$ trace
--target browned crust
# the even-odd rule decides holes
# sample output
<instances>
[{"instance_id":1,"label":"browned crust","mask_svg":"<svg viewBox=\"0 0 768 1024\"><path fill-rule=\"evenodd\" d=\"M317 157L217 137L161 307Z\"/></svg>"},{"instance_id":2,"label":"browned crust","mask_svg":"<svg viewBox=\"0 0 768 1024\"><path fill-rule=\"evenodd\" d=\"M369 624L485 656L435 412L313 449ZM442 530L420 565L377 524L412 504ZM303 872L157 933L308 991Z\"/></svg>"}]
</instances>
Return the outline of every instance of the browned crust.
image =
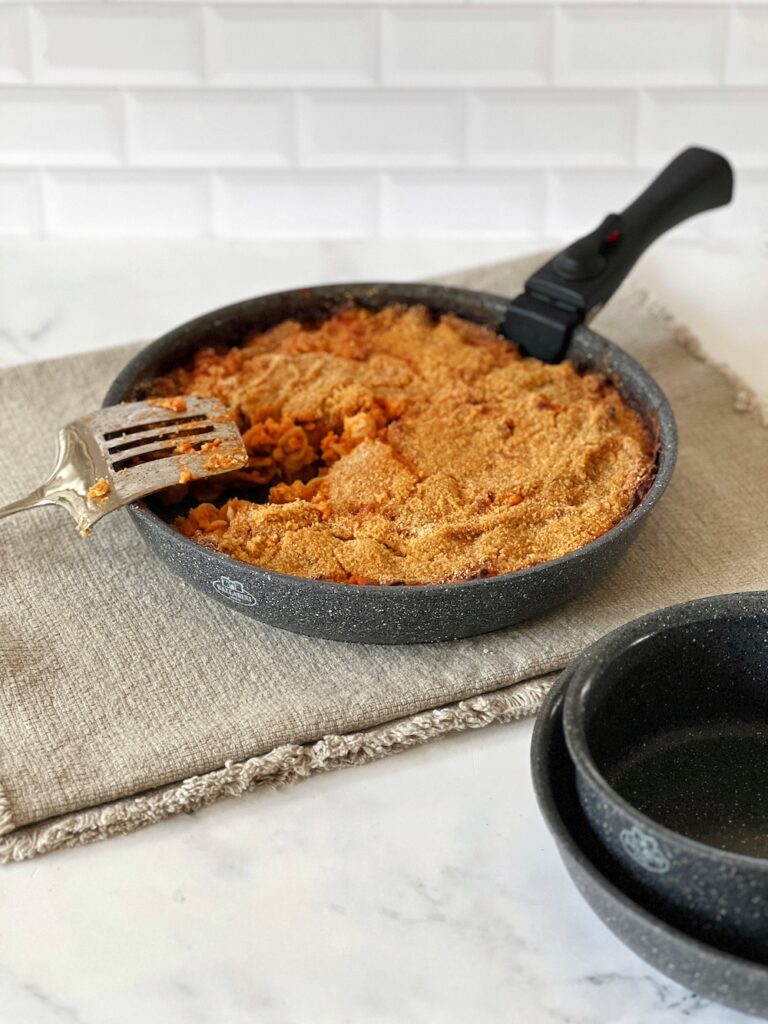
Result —
<instances>
[{"instance_id":1,"label":"browned crust","mask_svg":"<svg viewBox=\"0 0 768 1024\"><path fill-rule=\"evenodd\" d=\"M434 317L422 307L389 307L375 313L351 305L310 326L289 321L250 337L241 348L201 348L190 363L154 382L157 397L182 393L221 398L229 407L242 431L250 462L244 469L191 485L196 504L174 524L186 536L247 562L288 574L370 585L420 584L479 578L510 572L557 558L605 534L641 502L653 481L659 448L658 425L623 399L620 382L566 363L554 366L523 358L512 344L484 328L452 316Z\"/></svg>"}]
</instances>

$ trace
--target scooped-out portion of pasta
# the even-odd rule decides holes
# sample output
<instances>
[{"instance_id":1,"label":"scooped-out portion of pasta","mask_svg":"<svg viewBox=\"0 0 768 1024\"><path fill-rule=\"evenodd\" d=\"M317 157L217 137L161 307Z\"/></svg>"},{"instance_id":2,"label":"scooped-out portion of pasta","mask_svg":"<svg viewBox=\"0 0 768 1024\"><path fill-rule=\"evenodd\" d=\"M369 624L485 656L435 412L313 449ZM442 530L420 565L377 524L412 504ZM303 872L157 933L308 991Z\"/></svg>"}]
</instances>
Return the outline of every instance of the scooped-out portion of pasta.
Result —
<instances>
[{"instance_id":1,"label":"scooped-out portion of pasta","mask_svg":"<svg viewBox=\"0 0 768 1024\"><path fill-rule=\"evenodd\" d=\"M554 366L521 355L513 344L488 329L451 315L435 316L422 306L391 306L376 312L350 304L317 324L287 321L250 337L238 348L199 348L190 362L155 380L152 394L214 396L230 405L250 454L247 468L166 491L163 500L182 509L172 525L186 537L243 561L286 574L348 583L419 584L458 581L510 572L557 558L597 538L625 517L650 484L655 466L655 433L604 375L580 371L569 361Z\"/></svg>"}]
</instances>

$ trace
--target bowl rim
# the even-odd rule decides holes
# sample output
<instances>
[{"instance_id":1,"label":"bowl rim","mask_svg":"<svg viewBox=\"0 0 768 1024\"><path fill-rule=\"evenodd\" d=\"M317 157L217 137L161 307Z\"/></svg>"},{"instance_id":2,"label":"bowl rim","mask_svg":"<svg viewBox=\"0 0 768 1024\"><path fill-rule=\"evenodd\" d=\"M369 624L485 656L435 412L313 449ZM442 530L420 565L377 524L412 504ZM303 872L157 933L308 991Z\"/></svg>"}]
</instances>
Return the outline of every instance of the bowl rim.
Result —
<instances>
[{"instance_id":1,"label":"bowl rim","mask_svg":"<svg viewBox=\"0 0 768 1024\"><path fill-rule=\"evenodd\" d=\"M652 395L648 405L657 422L659 442L658 459L651 485L636 506L621 520L594 540L557 558L510 572L467 580L392 586L348 583L301 577L263 568L201 546L175 530L141 500L128 506L130 513L144 526L156 530L181 553L188 551L204 552L208 559L241 572L268 583L314 588L321 587L324 592L386 594L385 600L403 600L402 594L418 593L424 596L465 591L473 587L534 577L569 562L588 557L634 526L652 510L668 486L677 461L678 435L676 420L667 396L651 374L639 361L609 339L581 325L577 330L580 335L596 341L606 353L616 357ZM104 406L125 400L125 391L146 373L153 356L176 342L182 342L186 334L214 319L234 315L244 307L279 302L316 293L319 301L348 298L364 301L367 296L384 288L402 292L410 303L424 302L437 292L460 301L480 303L490 309L495 308L500 320L509 302L508 298L484 291L424 282L350 282L302 287L261 294L206 312L172 329L139 350L114 378L104 399Z\"/></svg>"},{"instance_id":2,"label":"bowl rim","mask_svg":"<svg viewBox=\"0 0 768 1024\"><path fill-rule=\"evenodd\" d=\"M562 856L567 857L630 916L643 922L643 927L661 931L674 941L696 949L697 953L706 957L716 957L718 961L736 968L768 973L768 966L735 953L720 949L697 936L691 935L661 918L622 890L618 884L604 874L583 848L563 817L557 795L558 780L548 770L547 760L555 730L564 728L564 707L573 676L573 664L564 670L547 695L536 719L530 749L531 774L537 804L547 827L554 839ZM572 769L577 771L568 751Z\"/></svg>"},{"instance_id":3,"label":"bowl rim","mask_svg":"<svg viewBox=\"0 0 768 1024\"><path fill-rule=\"evenodd\" d=\"M664 635L681 626L696 622L733 619L747 610L763 614L768 622L768 590L754 590L704 597L658 609L618 627L585 650L573 664L563 702L563 727L566 744L575 769L608 803L661 839L697 857L768 875L768 857L760 857L723 850L687 836L657 821L635 807L610 785L593 758L580 705L585 689L598 673L606 671L606 657L609 662L629 648L655 635ZM675 621L666 621L671 614Z\"/></svg>"}]
</instances>

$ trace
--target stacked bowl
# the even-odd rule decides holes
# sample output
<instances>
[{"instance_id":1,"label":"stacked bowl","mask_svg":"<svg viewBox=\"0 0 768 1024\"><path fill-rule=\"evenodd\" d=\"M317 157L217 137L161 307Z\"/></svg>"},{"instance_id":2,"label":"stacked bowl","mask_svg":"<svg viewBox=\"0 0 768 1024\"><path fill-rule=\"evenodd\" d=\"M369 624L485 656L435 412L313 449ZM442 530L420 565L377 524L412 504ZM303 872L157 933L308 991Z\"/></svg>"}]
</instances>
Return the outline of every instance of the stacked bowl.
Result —
<instances>
[{"instance_id":1,"label":"stacked bowl","mask_svg":"<svg viewBox=\"0 0 768 1024\"><path fill-rule=\"evenodd\" d=\"M595 911L623 942L661 971L701 995L757 1016L768 1016L768 592L757 592L708 598L668 608L625 625L597 642L563 673L539 715L532 746L532 769L538 802L572 879Z\"/></svg>"}]
</instances>

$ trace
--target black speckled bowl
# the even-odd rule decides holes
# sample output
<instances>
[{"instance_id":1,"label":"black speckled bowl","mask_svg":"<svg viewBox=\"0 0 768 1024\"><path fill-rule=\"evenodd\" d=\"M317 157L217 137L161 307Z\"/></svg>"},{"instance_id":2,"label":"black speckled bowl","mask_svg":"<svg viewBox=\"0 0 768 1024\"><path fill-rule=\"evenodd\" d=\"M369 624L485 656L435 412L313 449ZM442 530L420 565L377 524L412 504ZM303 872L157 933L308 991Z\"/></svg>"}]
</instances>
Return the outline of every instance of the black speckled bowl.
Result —
<instances>
[{"instance_id":1,"label":"black speckled bowl","mask_svg":"<svg viewBox=\"0 0 768 1024\"><path fill-rule=\"evenodd\" d=\"M605 846L635 880L663 906L669 919L688 927L694 923L699 933L720 947L768 962L768 593L758 592L709 598L667 608L626 625L592 646L574 665L565 701L564 722L566 741L576 769L579 797L586 815Z\"/></svg>"},{"instance_id":2,"label":"black speckled bowl","mask_svg":"<svg viewBox=\"0 0 768 1024\"><path fill-rule=\"evenodd\" d=\"M606 534L566 556L532 568L488 578L439 585L373 586L334 583L290 576L252 566L203 547L175 532L147 503L134 504L129 510L134 523L151 550L174 572L208 596L263 622L307 635L345 641L391 644L446 640L488 632L540 615L595 584L625 553L670 480L676 458L677 438L673 413L663 392L643 367L610 341L583 327L575 329L568 356L579 365L596 368L614 377L624 396L650 419L657 431L659 450L657 470L652 485L635 509ZM395 303L422 303L437 313L451 312L500 332L509 303L507 299L475 291L424 284L350 284L301 289L262 296L209 313L179 327L149 345L128 364L111 385L104 404L141 399L151 378L182 362L203 344L237 345L254 329L265 329L287 318L309 319L326 316L346 300L376 309Z\"/></svg>"},{"instance_id":3,"label":"black speckled bowl","mask_svg":"<svg viewBox=\"0 0 768 1024\"><path fill-rule=\"evenodd\" d=\"M664 910L606 851L594 834L582 810L576 789L575 772L563 735L562 712L569 675L568 670L553 688L538 716L531 749L532 775L539 807L557 844L560 855L574 883L588 904L614 934L641 958L675 981L702 996L737 1010L763 1018L768 1016L768 967L721 950L705 941L693 928L677 928L666 919Z\"/></svg>"}]
</instances>

